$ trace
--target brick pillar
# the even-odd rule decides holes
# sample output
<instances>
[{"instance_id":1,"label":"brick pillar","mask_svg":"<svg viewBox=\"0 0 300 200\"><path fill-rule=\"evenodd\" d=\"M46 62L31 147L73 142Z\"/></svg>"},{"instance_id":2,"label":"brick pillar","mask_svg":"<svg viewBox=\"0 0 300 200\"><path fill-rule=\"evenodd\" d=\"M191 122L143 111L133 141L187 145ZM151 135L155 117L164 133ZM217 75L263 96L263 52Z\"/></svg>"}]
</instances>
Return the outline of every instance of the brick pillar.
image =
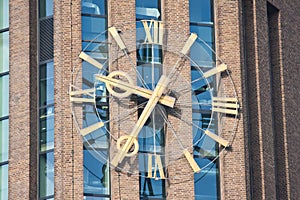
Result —
<instances>
[{"instance_id":1,"label":"brick pillar","mask_svg":"<svg viewBox=\"0 0 300 200\"><path fill-rule=\"evenodd\" d=\"M55 171L55 199L83 199L83 145L80 137L74 125L71 113L71 109L68 92L72 78L71 76L73 67L81 68L81 62L78 56L81 50L81 1L79 0L74 1L66 0L54 2L54 56L55 106L55 144L54 149Z\"/></svg>"},{"instance_id":2,"label":"brick pillar","mask_svg":"<svg viewBox=\"0 0 300 200\"><path fill-rule=\"evenodd\" d=\"M9 91L10 98L9 111L10 109L9 124L9 173L9 199L37 199L37 77L37 36L36 1L18 1L10 1L10 25L9 29L10 35L10 93Z\"/></svg>"}]
</instances>

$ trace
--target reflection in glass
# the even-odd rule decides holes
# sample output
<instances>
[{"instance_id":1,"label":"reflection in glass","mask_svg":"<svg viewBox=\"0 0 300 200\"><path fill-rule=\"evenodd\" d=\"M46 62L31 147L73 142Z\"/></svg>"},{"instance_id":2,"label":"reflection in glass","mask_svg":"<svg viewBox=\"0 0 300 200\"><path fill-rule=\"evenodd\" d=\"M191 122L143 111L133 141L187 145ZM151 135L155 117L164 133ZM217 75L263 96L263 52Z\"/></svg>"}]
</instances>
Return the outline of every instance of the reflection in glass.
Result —
<instances>
[{"instance_id":1,"label":"reflection in glass","mask_svg":"<svg viewBox=\"0 0 300 200\"><path fill-rule=\"evenodd\" d=\"M103 162L103 159L98 160L100 158L96 156L98 155L93 155L92 152L93 150L84 149L84 193L87 194L104 194L108 195L109 193L109 167L107 164L107 162ZM107 157L107 151L105 150L104 150L97 152L104 158Z\"/></svg>"},{"instance_id":2,"label":"reflection in glass","mask_svg":"<svg viewBox=\"0 0 300 200\"><path fill-rule=\"evenodd\" d=\"M136 17L138 20L145 19L152 19L159 20L161 16L160 9L160 0L136 0Z\"/></svg>"},{"instance_id":3,"label":"reflection in glass","mask_svg":"<svg viewBox=\"0 0 300 200\"><path fill-rule=\"evenodd\" d=\"M82 40L85 41L91 41L95 38L101 33L105 31L106 23L106 18L104 18L96 16L82 16ZM100 37L97 41L101 39Z\"/></svg>"},{"instance_id":4,"label":"reflection in glass","mask_svg":"<svg viewBox=\"0 0 300 200\"><path fill-rule=\"evenodd\" d=\"M54 69L53 62L49 62L40 66L40 106L44 106L55 103L54 102Z\"/></svg>"},{"instance_id":5,"label":"reflection in glass","mask_svg":"<svg viewBox=\"0 0 300 200\"><path fill-rule=\"evenodd\" d=\"M200 0L202 1L196 0L191 0L189 1L190 17L190 22L194 22L211 24L213 23L213 19L212 4L212 0Z\"/></svg>"},{"instance_id":6,"label":"reflection in glass","mask_svg":"<svg viewBox=\"0 0 300 200\"><path fill-rule=\"evenodd\" d=\"M6 32L0 33L0 73L7 72L9 69L9 33L7 30ZM1 16L0 19L1 21ZM1 0L0 1L1 3Z\"/></svg>"},{"instance_id":7,"label":"reflection in glass","mask_svg":"<svg viewBox=\"0 0 300 200\"><path fill-rule=\"evenodd\" d=\"M40 158L39 160L40 164L39 173L39 194L40 198L52 195L54 194L54 152L52 151L50 152L40 154Z\"/></svg>"},{"instance_id":8,"label":"reflection in glass","mask_svg":"<svg viewBox=\"0 0 300 200\"><path fill-rule=\"evenodd\" d=\"M8 161L8 152L9 134L9 120L7 119L5 120L0 121L0 153L0 163L3 162Z\"/></svg>"},{"instance_id":9,"label":"reflection in glass","mask_svg":"<svg viewBox=\"0 0 300 200\"><path fill-rule=\"evenodd\" d=\"M52 16L53 14L53 0L40 0L39 3L39 17L41 18L49 16Z\"/></svg>"},{"instance_id":10,"label":"reflection in glass","mask_svg":"<svg viewBox=\"0 0 300 200\"><path fill-rule=\"evenodd\" d=\"M105 6L106 2L105 0L82 0L82 13L85 14L103 15L107 14L106 13L105 9L106 5Z\"/></svg>"},{"instance_id":11,"label":"reflection in glass","mask_svg":"<svg viewBox=\"0 0 300 200\"><path fill-rule=\"evenodd\" d=\"M4 199L2 200L8 199L8 164L0 166L0 199Z\"/></svg>"},{"instance_id":12,"label":"reflection in glass","mask_svg":"<svg viewBox=\"0 0 300 200\"><path fill-rule=\"evenodd\" d=\"M0 77L0 117L8 116L9 114L9 81L9 76L7 75Z\"/></svg>"},{"instance_id":13,"label":"reflection in glass","mask_svg":"<svg viewBox=\"0 0 300 200\"><path fill-rule=\"evenodd\" d=\"M49 150L54 148L54 106L53 106L41 109L40 110L40 150L43 151Z\"/></svg>"},{"instance_id":14,"label":"reflection in glass","mask_svg":"<svg viewBox=\"0 0 300 200\"><path fill-rule=\"evenodd\" d=\"M9 24L9 0L0 0L0 29L7 28L8 28ZM0 41L0 45L1 47L1 43Z\"/></svg>"},{"instance_id":15,"label":"reflection in glass","mask_svg":"<svg viewBox=\"0 0 300 200\"><path fill-rule=\"evenodd\" d=\"M214 157L206 158L195 158L196 162L201 167L208 166L199 173L195 173L194 175L195 187L196 188L198 189L195 189L195 200L200 200L204 199L211 200L218 200L219 198L219 190L218 192L219 185L218 181L219 177L218 167L216 161L212 162L214 158Z\"/></svg>"}]
</instances>

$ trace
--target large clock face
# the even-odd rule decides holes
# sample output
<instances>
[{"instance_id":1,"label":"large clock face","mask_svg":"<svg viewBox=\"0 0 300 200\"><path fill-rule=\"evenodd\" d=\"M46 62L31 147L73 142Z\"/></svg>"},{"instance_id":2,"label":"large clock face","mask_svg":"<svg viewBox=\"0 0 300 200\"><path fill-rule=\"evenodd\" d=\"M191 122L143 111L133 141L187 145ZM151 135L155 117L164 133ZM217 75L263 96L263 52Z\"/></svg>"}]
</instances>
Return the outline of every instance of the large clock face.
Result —
<instances>
[{"instance_id":1,"label":"large clock face","mask_svg":"<svg viewBox=\"0 0 300 200\"><path fill-rule=\"evenodd\" d=\"M160 179L165 178L172 178L168 170L179 163L186 169L185 173L198 173L212 162L232 143L239 106L234 88L227 65L221 61L203 40L193 33L189 34L183 34L166 29L162 21L145 20L133 25L124 24L120 26L112 26L105 32L100 34L91 42L85 46L79 57L84 61L82 67L74 69L74 79L70 87L70 98L74 118L86 149L90 151L94 156L114 169L128 174ZM200 158L208 158L209 162L199 163Z\"/></svg>"}]
</instances>

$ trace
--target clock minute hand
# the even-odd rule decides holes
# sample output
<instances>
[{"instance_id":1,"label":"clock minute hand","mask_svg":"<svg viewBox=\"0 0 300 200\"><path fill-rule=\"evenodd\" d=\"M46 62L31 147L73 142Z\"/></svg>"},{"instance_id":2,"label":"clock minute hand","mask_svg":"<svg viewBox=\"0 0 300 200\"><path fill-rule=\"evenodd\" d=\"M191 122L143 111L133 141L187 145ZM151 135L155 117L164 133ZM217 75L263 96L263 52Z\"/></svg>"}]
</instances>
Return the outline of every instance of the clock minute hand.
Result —
<instances>
[{"instance_id":1,"label":"clock minute hand","mask_svg":"<svg viewBox=\"0 0 300 200\"><path fill-rule=\"evenodd\" d=\"M106 87L111 87L108 85L111 85L119 88L126 91L129 91L134 94L139 95L145 98L150 99L150 98L153 93L153 91L148 89L143 88L117 79L112 78L112 77L100 75L98 74L94 76L96 79L101 81L105 83L108 86ZM164 105L172 108L174 107L175 101L176 99L173 97L165 95L163 95L159 98L159 102Z\"/></svg>"},{"instance_id":2,"label":"clock minute hand","mask_svg":"<svg viewBox=\"0 0 300 200\"><path fill-rule=\"evenodd\" d=\"M155 107L163 93L166 89L170 81L170 79L166 76L162 75L148 102L145 107L134 127L131 133L129 138L126 142L122 149L119 152L113 159L111 163L113 166L117 166L124 158L133 144L139 133L149 117L151 113Z\"/></svg>"}]
</instances>

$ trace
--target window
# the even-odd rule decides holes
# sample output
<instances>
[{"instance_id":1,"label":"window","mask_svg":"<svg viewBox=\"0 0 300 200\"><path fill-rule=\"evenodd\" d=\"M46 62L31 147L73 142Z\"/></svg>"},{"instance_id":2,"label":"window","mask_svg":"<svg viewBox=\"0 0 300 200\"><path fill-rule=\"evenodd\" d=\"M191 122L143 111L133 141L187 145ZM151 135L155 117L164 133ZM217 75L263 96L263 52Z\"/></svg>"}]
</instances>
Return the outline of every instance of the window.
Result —
<instances>
[{"instance_id":1,"label":"window","mask_svg":"<svg viewBox=\"0 0 300 200\"><path fill-rule=\"evenodd\" d=\"M40 65L39 78L39 108L40 106L39 113L39 199L52 199L54 196L54 75L54 62L48 62Z\"/></svg>"},{"instance_id":2,"label":"window","mask_svg":"<svg viewBox=\"0 0 300 200\"><path fill-rule=\"evenodd\" d=\"M42 18L49 16L52 16L53 14L53 0L40 0L39 3L39 17Z\"/></svg>"},{"instance_id":3,"label":"window","mask_svg":"<svg viewBox=\"0 0 300 200\"><path fill-rule=\"evenodd\" d=\"M189 0L190 22L190 32L196 33L201 40L200 45L194 46L191 48L190 55L194 63L191 63L191 81L199 79L200 75L195 72L195 65L200 66L204 71L208 68L215 67L215 58L213 52L215 47L214 30L213 0ZM208 137L206 137L202 140L199 139L205 134L201 131L193 129L194 158L201 169L202 168L201 172L194 175L195 199L219 199L219 172L217 156L218 158L218 145L215 141ZM210 125L210 131L217 131L217 122L211 114L211 97L210 93L214 90L216 83L214 79L210 78L206 81L197 81L192 83L192 88L194 92L192 99L194 103L192 110L193 122L204 130L206 130ZM205 146L214 147L206 150ZM204 143L210 145L203 145Z\"/></svg>"},{"instance_id":4,"label":"window","mask_svg":"<svg viewBox=\"0 0 300 200\"><path fill-rule=\"evenodd\" d=\"M84 179L84 200L110 200L110 172L108 163L109 151L109 135L107 131L109 127L103 127L95 131L85 137L85 142L89 144L84 147L83 167ZM105 38L96 37L107 29L107 0L81 0L82 9L82 48L85 49L85 53L90 54L88 53L93 52L89 55L101 63L108 57L107 44L98 42L106 40L107 35L104 34L100 36ZM95 85L97 87L96 100L97 100L95 109L93 104L84 106L82 110L83 114L83 127L87 127L99 121L98 116L93 112L96 108L102 120L109 120L109 104L106 98L104 98L106 91L106 87L104 83L103 85ZM86 62L82 62L82 88L84 89L94 87L94 78L93 74L98 73L98 68ZM101 48L101 53L96 51ZM103 48L106 51L107 53L103 53Z\"/></svg>"}]
</instances>

